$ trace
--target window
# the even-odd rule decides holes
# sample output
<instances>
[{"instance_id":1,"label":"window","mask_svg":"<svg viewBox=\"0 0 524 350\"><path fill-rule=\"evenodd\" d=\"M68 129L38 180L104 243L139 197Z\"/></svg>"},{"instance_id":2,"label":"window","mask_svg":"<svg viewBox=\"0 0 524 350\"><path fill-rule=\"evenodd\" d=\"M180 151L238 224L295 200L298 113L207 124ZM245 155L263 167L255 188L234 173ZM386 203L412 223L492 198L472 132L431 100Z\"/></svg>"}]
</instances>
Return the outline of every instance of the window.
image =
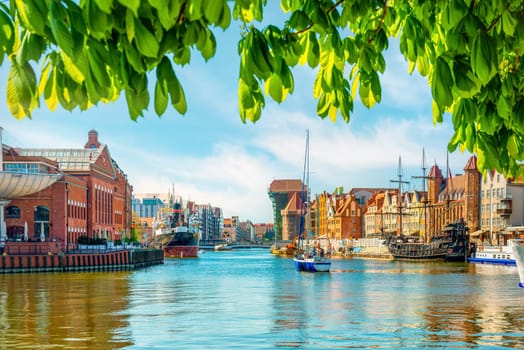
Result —
<instances>
[{"instance_id":1,"label":"window","mask_svg":"<svg viewBox=\"0 0 524 350\"><path fill-rule=\"evenodd\" d=\"M5 218L20 218L20 208L16 206L9 206L5 208Z\"/></svg>"},{"instance_id":2,"label":"window","mask_svg":"<svg viewBox=\"0 0 524 350\"><path fill-rule=\"evenodd\" d=\"M29 173L34 174L43 173L47 173L47 172L46 168L42 165L41 165L34 163L6 163L5 166L5 171L11 172L22 173Z\"/></svg>"}]
</instances>

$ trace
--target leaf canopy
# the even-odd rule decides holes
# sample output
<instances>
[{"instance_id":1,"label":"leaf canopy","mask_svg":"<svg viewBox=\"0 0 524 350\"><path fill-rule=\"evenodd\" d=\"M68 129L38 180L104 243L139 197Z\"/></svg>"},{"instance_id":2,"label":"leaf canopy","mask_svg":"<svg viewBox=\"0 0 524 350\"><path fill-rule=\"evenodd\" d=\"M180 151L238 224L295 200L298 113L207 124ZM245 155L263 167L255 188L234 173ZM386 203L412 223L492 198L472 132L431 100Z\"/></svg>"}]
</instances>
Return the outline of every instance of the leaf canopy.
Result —
<instances>
[{"instance_id":1,"label":"leaf canopy","mask_svg":"<svg viewBox=\"0 0 524 350\"><path fill-rule=\"evenodd\" d=\"M54 110L58 105L68 110L81 109L115 100L124 92L131 119L137 119L151 105L160 117L171 106L181 114L187 113L187 105L183 87L176 75L176 68L191 63L191 51L198 51L205 60L212 59L218 47L213 30L230 28L232 19L239 22L243 28L238 47L240 66L238 81L238 104L241 120L255 122L260 118L268 96L280 104L294 89L293 66L306 65L317 71L312 93L317 100L317 115L335 120L340 116L349 123L355 99L370 109L382 100L381 75L387 68L383 53L388 47L390 38L399 36L400 50L409 64L409 73L417 72L428 79L433 98L433 122L442 122L445 112L451 115L455 132L448 144L448 150L461 149L477 154L480 170L496 169L510 177L524 176L524 69L520 57L524 49L524 2L515 0L474 1L470 0L415 1L401 0L280 0L280 8L287 17L285 22L260 26L268 0L12 0L0 3L0 64L8 64L7 100L10 111L17 118L30 117L42 98L49 109ZM148 85L149 72L156 72L156 84Z\"/></svg>"}]
</instances>

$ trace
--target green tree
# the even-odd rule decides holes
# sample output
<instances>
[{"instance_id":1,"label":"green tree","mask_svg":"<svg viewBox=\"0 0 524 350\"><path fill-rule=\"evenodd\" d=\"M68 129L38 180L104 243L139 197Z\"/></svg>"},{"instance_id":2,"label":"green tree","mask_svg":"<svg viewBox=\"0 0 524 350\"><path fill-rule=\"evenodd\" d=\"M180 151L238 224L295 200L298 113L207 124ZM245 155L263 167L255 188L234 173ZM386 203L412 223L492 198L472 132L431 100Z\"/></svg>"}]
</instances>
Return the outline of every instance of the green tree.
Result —
<instances>
[{"instance_id":1,"label":"green tree","mask_svg":"<svg viewBox=\"0 0 524 350\"><path fill-rule=\"evenodd\" d=\"M0 2L0 64L7 58L10 65L7 86L7 100L11 113L18 118L28 117L43 99L50 111L60 105L67 110L86 109L101 102L115 101L123 92L132 119L137 119L151 104L160 117L170 105L183 115L187 111L186 97L173 67L190 64L192 50L197 50L206 61L214 56L217 44L213 32L216 28L228 29L233 18L244 25L238 46L240 65L238 80L238 103L241 120L256 122L261 116L267 96L280 104L294 89L292 69L297 63L318 69L312 92L317 101L317 115L335 120L339 115L348 123L356 98L369 108L381 100L380 75L387 69L383 53L392 37L399 37L401 52L409 63L409 73L416 71L428 79L433 98L433 122L441 124L444 112L451 115L455 132L448 145L450 152L458 148L477 154L479 169L496 169L510 176L523 175L524 143L524 74L519 54L524 51L524 3L516 0L434 0L280 0L280 7L287 16L285 22L261 26L267 0L11 0ZM154 91L148 91L148 79L155 73Z\"/></svg>"}]
</instances>

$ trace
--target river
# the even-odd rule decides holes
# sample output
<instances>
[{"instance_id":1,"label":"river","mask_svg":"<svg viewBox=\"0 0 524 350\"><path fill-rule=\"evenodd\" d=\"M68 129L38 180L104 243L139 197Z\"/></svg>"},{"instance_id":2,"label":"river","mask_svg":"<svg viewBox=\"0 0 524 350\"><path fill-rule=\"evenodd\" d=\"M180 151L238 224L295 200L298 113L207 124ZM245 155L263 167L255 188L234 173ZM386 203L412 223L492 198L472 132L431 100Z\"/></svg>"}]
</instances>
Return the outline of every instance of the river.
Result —
<instances>
[{"instance_id":1,"label":"river","mask_svg":"<svg viewBox=\"0 0 524 350\"><path fill-rule=\"evenodd\" d=\"M524 289L519 289L516 267L478 265L459 263L416 263L374 260L333 260L331 272L314 274L294 271L292 260L272 255L265 248L218 252L206 252L196 259L167 259L165 264L134 271L20 274L0 274L0 348L7 349L259 349L343 349L351 348L398 349L442 348L449 349L524 349Z\"/></svg>"}]
</instances>

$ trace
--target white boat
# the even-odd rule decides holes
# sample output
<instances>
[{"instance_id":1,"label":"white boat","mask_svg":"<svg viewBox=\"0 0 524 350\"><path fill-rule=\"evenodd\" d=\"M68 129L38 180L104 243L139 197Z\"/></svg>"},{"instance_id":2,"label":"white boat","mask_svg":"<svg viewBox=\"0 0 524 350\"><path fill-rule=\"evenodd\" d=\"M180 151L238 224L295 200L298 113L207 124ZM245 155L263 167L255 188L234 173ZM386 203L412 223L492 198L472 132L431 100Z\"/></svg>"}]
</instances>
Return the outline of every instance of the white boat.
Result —
<instances>
[{"instance_id":1,"label":"white boat","mask_svg":"<svg viewBox=\"0 0 524 350\"><path fill-rule=\"evenodd\" d=\"M312 246L306 245L305 249L300 249L302 251L293 258L294 263L296 271L317 272L329 272L331 265L331 246L328 240L328 246L325 248L321 247L319 240L317 243Z\"/></svg>"},{"instance_id":2,"label":"white boat","mask_svg":"<svg viewBox=\"0 0 524 350\"><path fill-rule=\"evenodd\" d=\"M513 252L515 259L519 277L519 286L524 289L524 239L515 239L512 246Z\"/></svg>"},{"instance_id":3,"label":"white boat","mask_svg":"<svg viewBox=\"0 0 524 350\"><path fill-rule=\"evenodd\" d=\"M467 261L471 263L487 264L504 265L516 265L514 254L512 247L515 240L508 240L508 245L494 246L488 246L480 245L475 247L472 251L470 257L467 258Z\"/></svg>"},{"instance_id":4,"label":"white boat","mask_svg":"<svg viewBox=\"0 0 524 350\"><path fill-rule=\"evenodd\" d=\"M313 272L329 272L331 265L330 253L331 246L326 247L328 250L326 255L324 249L320 246L320 242L318 242L317 246L310 247L305 244L305 234L308 234L309 222L309 154L309 131L307 131L306 138L306 144L303 186L304 186L302 198L300 217L300 227L299 227L296 253L293 259L295 268L298 271ZM306 224L304 228L304 220Z\"/></svg>"}]
</instances>

